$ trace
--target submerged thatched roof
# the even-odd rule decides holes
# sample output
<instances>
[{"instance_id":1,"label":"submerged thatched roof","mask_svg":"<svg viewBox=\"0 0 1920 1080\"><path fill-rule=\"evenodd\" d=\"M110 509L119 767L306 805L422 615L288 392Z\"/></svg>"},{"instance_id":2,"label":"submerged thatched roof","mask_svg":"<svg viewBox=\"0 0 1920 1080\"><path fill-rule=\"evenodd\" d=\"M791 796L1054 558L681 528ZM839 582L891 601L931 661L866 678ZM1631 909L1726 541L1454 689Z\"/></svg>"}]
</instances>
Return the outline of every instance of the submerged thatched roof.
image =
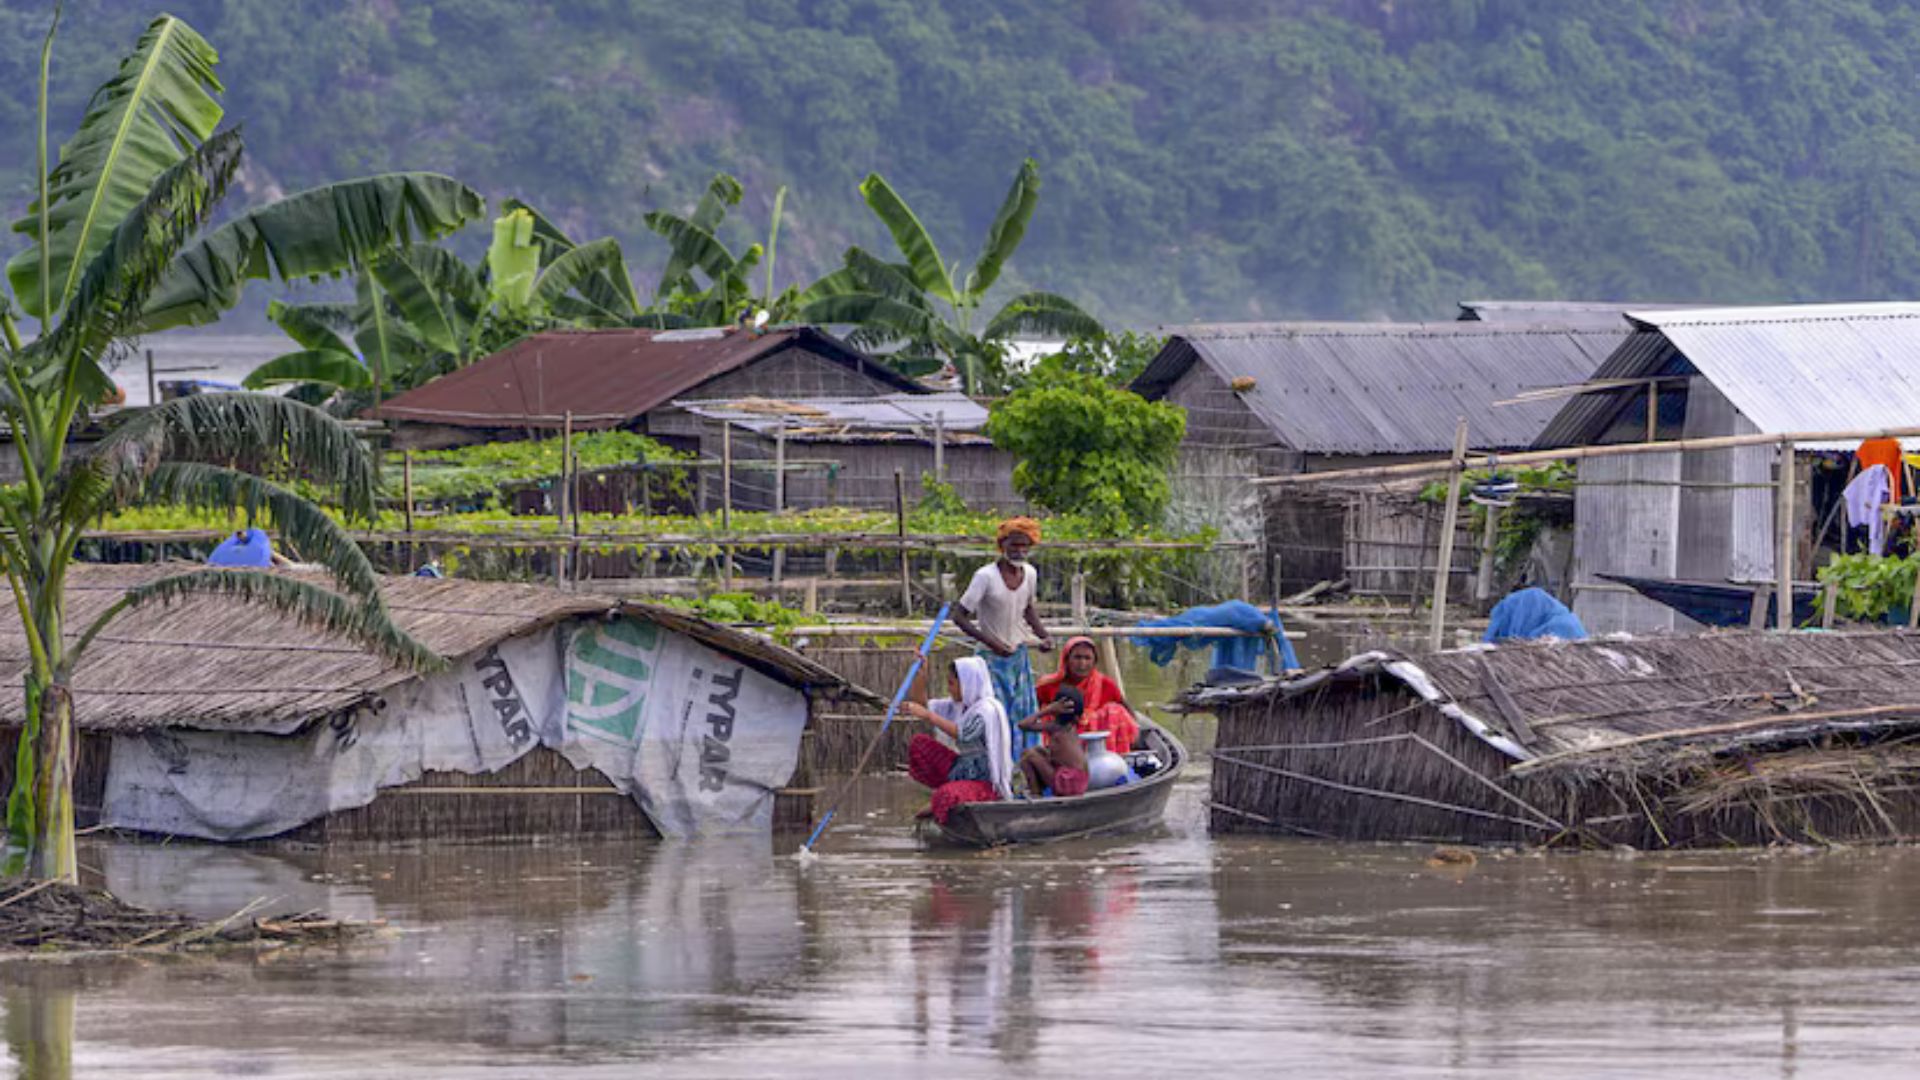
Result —
<instances>
[{"instance_id":1,"label":"submerged thatched roof","mask_svg":"<svg viewBox=\"0 0 1920 1080\"><path fill-rule=\"evenodd\" d=\"M1717 633L1700 636L1512 644L1409 656L1386 652L1361 653L1335 668L1243 688L1197 688L1182 699L1189 708L1207 710L1312 693L1370 693L1383 681L1400 684L1515 761L1514 771L1607 767L1684 748L1718 750L1828 732L1920 727L1920 634L1897 630L1816 633Z\"/></svg>"},{"instance_id":2,"label":"submerged thatched roof","mask_svg":"<svg viewBox=\"0 0 1920 1080\"><path fill-rule=\"evenodd\" d=\"M111 624L84 656L74 678L76 723L84 730L127 731L169 726L287 733L312 720L350 708L413 676L354 645L253 606L222 598L203 597L127 612ZM812 661L753 634L718 625L681 610L540 586L413 577L390 577L380 587L396 622L436 652L452 659L571 618L623 615L646 618L738 658L775 679L804 688L847 688L845 681ZM78 633L131 586L194 567L177 565L75 565L68 576L68 633ZM0 726L21 723L27 646L12 604L0 608Z\"/></svg>"}]
</instances>

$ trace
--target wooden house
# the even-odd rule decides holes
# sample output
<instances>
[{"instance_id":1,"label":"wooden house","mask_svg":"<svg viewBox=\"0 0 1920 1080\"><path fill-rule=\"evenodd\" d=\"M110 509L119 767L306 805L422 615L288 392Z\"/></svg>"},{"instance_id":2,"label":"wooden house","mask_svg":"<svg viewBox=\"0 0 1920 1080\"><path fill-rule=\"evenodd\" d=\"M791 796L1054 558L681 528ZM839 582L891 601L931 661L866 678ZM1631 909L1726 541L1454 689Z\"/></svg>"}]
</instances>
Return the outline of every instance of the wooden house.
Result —
<instances>
[{"instance_id":1,"label":"wooden house","mask_svg":"<svg viewBox=\"0 0 1920 1080\"><path fill-rule=\"evenodd\" d=\"M547 332L533 335L495 354L391 398L371 412L393 426L396 448L428 449L557 433L569 420L576 431L623 429L644 433L676 449L697 450L703 423L672 404L678 399L723 399L758 395L851 398L923 392L924 387L816 327L779 327L760 334L740 327L663 331L633 329Z\"/></svg>"},{"instance_id":2,"label":"wooden house","mask_svg":"<svg viewBox=\"0 0 1920 1080\"><path fill-rule=\"evenodd\" d=\"M1607 326L1589 321L1571 324L1453 322L1357 324L1323 323L1231 324L1177 329L1132 387L1144 396L1183 406L1188 424L1177 472L1175 514L1184 524L1213 525L1230 538L1264 540L1267 586L1283 595L1323 581L1346 579L1355 593L1404 596L1419 587L1437 542L1437 513L1410 489L1290 487L1264 500L1248 480L1255 476L1331 470L1428 458L1451 451L1457 419L1467 419L1470 448L1494 451L1530 447L1553 415L1558 401L1508 403L1523 392L1583 382L1630 332L1623 320ZM1479 538L1463 535L1457 548L1468 560Z\"/></svg>"},{"instance_id":3,"label":"wooden house","mask_svg":"<svg viewBox=\"0 0 1920 1080\"><path fill-rule=\"evenodd\" d=\"M1629 314L1630 331L1579 394L1570 395L1536 440L1537 449L1550 449L1719 436L1910 428L1920 417L1920 303L1872 303L1637 311ZM1775 580L1776 448L1765 445L1586 458L1580 462L1575 511L1573 607L1590 630L1643 632L1698 629L1696 623L1600 574L1719 583ZM1795 446L1795 577L1810 577L1817 548L1835 544L1834 518L1852 442L1816 442Z\"/></svg>"}]
</instances>

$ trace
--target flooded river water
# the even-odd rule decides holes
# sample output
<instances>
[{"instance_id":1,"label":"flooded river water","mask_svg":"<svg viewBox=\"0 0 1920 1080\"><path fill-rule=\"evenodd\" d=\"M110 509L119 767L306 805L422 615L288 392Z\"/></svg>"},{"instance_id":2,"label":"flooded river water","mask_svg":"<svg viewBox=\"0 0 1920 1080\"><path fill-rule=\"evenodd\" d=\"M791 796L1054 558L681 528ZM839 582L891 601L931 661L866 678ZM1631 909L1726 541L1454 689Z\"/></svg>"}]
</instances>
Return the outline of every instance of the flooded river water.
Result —
<instances>
[{"instance_id":1,"label":"flooded river water","mask_svg":"<svg viewBox=\"0 0 1920 1080\"><path fill-rule=\"evenodd\" d=\"M1147 836L984 855L923 851L907 823L919 795L897 779L866 782L818 861L803 866L773 845L549 844L287 853L116 843L90 844L83 857L123 897L218 916L265 895L277 910L305 907L392 921L394 936L358 946L244 960L36 964L0 969L14 1061L31 1055L29 1015L67 1017L74 1077L628 1076L1035 1076L1292 1074L1400 1077L1909 1076L1920 1054L1920 922L1910 914L1920 886L1920 851L1868 850L1805 854L1484 856L1473 868L1431 868L1425 849L1206 836L1201 777L1178 791L1165 828Z\"/></svg>"},{"instance_id":2,"label":"flooded river water","mask_svg":"<svg viewBox=\"0 0 1920 1080\"><path fill-rule=\"evenodd\" d=\"M1142 836L989 854L924 849L910 822L924 795L903 779L863 781L811 864L790 857L795 839L693 846L648 842L461 845L292 852L93 840L81 853L91 878L130 900L220 917L264 896L271 911L310 909L391 922L391 934L352 946L245 958L0 965L9 1063L26 1077L455 1077L1334 1076L1459 1077L1910 1077L1920 1056L1920 851L1903 849L1665 855L1483 855L1473 867L1431 867L1428 848L1206 835L1204 763L1177 788L1164 828ZM1189 671L1151 669L1125 662L1135 701L1162 701ZM1307 663L1332 660L1344 646L1315 633ZM1183 729L1196 746L1211 742L1206 723Z\"/></svg>"}]
</instances>

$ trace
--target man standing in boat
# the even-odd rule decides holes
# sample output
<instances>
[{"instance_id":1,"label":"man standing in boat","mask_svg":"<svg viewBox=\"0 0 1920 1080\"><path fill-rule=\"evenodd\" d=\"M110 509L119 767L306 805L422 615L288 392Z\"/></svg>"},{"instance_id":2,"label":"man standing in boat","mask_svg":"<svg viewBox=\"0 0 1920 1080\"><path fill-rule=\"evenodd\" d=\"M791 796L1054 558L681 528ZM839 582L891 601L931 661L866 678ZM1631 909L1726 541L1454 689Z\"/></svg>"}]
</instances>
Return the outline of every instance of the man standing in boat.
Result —
<instances>
[{"instance_id":1,"label":"man standing in boat","mask_svg":"<svg viewBox=\"0 0 1920 1080\"><path fill-rule=\"evenodd\" d=\"M996 695L1010 718L1027 718L1039 711L1028 648L1029 644L1044 652L1052 650L1053 642L1036 609L1037 570L1027 561L1032 548L1040 542L1040 525L1031 518L1015 517L1002 522L995 533L1000 558L976 571L953 616L957 626L980 644L977 653L988 665ZM1014 745L1021 747L1037 744L1037 736L1028 735Z\"/></svg>"}]
</instances>

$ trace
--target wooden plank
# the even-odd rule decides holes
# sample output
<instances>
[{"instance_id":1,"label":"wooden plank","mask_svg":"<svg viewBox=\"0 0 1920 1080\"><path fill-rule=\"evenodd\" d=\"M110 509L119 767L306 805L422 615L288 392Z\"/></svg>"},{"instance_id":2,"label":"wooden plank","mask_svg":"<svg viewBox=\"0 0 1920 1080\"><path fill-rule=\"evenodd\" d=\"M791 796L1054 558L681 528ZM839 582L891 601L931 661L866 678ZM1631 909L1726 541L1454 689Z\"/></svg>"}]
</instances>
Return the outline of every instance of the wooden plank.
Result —
<instances>
[{"instance_id":1,"label":"wooden plank","mask_svg":"<svg viewBox=\"0 0 1920 1080\"><path fill-rule=\"evenodd\" d=\"M1443 640L1446 609L1449 597L1449 578L1456 539L1459 511L1459 498L1464 475L1464 463L1467 450L1468 425L1465 416L1458 418L1446 501L1441 529L1439 549L1434 579L1429 637L1429 647L1436 652L1445 646Z\"/></svg>"},{"instance_id":2,"label":"wooden plank","mask_svg":"<svg viewBox=\"0 0 1920 1080\"><path fill-rule=\"evenodd\" d=\"M1478 658L1481 677L1481 685L1508 729L1522 747L1530 748L1537 742L1537 738L1524 712L1494 672L1485 657Z\"/></svg>"}]
</instances>

